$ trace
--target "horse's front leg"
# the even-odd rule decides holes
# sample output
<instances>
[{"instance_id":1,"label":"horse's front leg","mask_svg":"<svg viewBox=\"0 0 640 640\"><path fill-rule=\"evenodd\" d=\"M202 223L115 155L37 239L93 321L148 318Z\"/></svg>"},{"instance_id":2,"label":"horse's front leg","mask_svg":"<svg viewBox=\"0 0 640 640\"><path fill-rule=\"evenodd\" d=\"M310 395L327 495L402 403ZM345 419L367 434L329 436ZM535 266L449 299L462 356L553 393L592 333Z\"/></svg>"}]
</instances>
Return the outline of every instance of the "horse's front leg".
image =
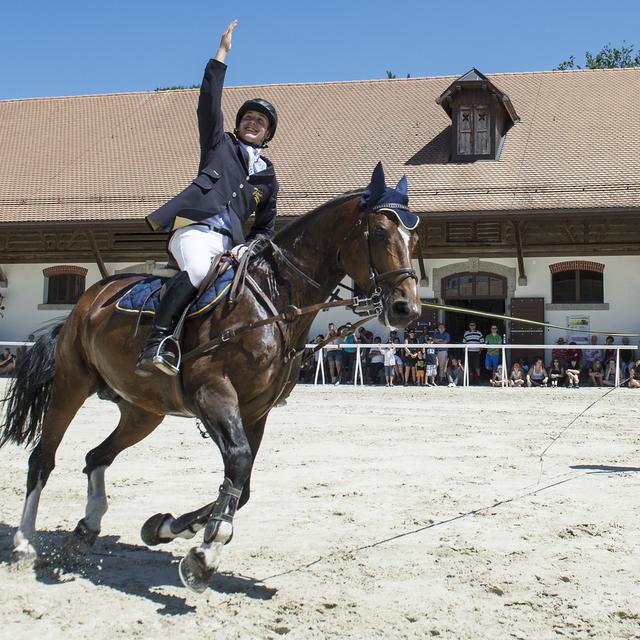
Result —
<instances>
[{"instance_id":1,"label":"horse's front leg","mask_svg":"<svg viewBox=\"0 0 640 640\"><path fill-rule=\"evenodd\" d=\"M212 507L205 526L203 542L200 546L192 548L179 565L180 576L185 586L194 591L200 593L206 589L219 564L223 547L231 540L233 533L233 520L244 486L250 475L253 459L251 447L245 433L239 411L237 396L232 386L228 383L225 387L216 389L213 393L210 388L200 390L196 395L200 418L208 432L216 443L222 455L225 473L225 478L219 489L218 496Z\"/></svg>"}]
</instances>

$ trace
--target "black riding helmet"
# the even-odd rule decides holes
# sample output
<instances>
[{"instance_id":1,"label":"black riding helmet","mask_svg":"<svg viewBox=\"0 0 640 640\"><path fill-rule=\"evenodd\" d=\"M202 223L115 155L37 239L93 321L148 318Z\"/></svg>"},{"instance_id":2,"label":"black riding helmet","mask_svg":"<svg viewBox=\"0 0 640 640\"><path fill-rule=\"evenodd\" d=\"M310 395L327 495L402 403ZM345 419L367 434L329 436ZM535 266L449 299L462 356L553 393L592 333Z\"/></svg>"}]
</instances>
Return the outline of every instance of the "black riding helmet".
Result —
<instances>
[{"instance_id":1,"label":"black riding helmet","mask_svg":"<svg viewBox=\"0 0 640 640\"><path fill-rule=\"evenodd\" d=\"M250 110L257 111L265 115L269 121L269 127L264 141L261 146L266 147L268 142L273 138L277 128L278 120L276 109L269 101L259 98L256 98L245 101L237 112L235 124L235 133L237 133L240 122L245 113Z\"/></svg>"}]
</instances>

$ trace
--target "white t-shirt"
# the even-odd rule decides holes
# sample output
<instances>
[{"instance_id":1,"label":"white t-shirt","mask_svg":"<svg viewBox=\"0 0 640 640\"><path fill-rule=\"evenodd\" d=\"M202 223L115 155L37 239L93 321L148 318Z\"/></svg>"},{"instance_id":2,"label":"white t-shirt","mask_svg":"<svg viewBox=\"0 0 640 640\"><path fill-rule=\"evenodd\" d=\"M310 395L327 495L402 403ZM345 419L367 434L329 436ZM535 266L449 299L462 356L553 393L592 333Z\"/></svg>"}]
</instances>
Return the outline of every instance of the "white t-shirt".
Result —
<instances>
[{"instance_id":1,"label":"white t-shirt","mask_svg":"<svg viewBox=\"0 0 640 640\"><path fill-rule=\"evenodd\" d=\"M394 366L396 362L395 357L395 348L388 347L382 349L384 356L384 366Z\"/></svg>"}]
</instances>

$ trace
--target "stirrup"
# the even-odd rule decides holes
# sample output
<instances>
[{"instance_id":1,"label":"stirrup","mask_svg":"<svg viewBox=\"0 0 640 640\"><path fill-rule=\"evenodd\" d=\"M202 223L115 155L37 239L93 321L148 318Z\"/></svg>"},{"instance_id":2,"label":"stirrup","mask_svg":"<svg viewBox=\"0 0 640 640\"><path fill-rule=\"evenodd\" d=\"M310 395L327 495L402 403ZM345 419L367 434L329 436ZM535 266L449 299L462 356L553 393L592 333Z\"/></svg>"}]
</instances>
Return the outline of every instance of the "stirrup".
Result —
<instances>
[{"instance_id":1,"label":"stirrup","mask_svg":"<svg viewBox=\"0 0 640 640\"><path fill-rule=\"evenodd\" d=\"M167 375L173 377L179 374L182 356L180 345L174 334L172 334L162 339L158 346L152 361L155 367ZM168 340L172 343L176 353L169 351L172 355L177 356L177 362L175 366L165 358L162 354L165 349L165 344Z\"/></svg>"}]
</instances>

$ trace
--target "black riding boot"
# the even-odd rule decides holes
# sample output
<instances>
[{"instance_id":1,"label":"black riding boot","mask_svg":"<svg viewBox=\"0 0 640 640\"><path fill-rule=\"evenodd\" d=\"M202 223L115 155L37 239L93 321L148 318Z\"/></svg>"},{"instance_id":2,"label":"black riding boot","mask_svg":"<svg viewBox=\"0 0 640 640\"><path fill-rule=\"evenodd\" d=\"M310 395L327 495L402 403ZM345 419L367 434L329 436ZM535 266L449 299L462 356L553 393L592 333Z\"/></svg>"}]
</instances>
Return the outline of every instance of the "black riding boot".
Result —
<instances>
[{"instance_id":1,"label":"black riding boot","mask_svg":"<svg viewBox=\"0 0 640 640\"><path fill-rule=\"evenodd\" d=\"M154 317L152 328L142 352L136 364L135 374L144 377L148 377L159 370L168 375L173 376L177 375L177 355L164 345L159 349L163 340L172 334L177 323L186 306L194 299L197 289L191 284L187 272L183 271L170 279L167 284Z\"/></svg>"}]
</instances>

